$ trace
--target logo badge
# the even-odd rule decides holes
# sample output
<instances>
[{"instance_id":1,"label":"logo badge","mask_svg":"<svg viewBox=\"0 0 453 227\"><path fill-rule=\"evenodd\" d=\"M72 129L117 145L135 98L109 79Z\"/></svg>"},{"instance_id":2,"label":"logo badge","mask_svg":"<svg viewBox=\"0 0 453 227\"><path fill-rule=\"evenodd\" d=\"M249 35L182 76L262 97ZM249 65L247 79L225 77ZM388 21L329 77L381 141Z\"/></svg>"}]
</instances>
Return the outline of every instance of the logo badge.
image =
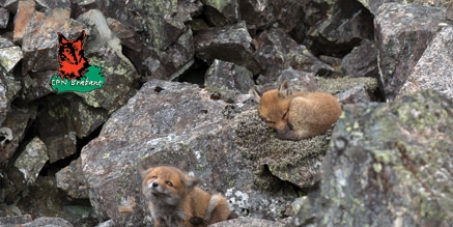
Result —
<instances>
[{"instance_id":1,"label":"logo badge","mask_svg":"<svg viewBox=\"0 0 453 227\"><path fill-rule=\"evenodd\" d=\"M89 92L96 89L102 88L105 83L105 78L101 73L101 67L90 65L89 60L84 55L84 44L86 36L85 31L82 31L78 38L74 40L69 40L62 34L58 32L58 48L57 55L60 68L58 68L59 74L52 77L50 85L52 89L58 93L71 91L80 92Z\"/></svg>"}]
</instances>

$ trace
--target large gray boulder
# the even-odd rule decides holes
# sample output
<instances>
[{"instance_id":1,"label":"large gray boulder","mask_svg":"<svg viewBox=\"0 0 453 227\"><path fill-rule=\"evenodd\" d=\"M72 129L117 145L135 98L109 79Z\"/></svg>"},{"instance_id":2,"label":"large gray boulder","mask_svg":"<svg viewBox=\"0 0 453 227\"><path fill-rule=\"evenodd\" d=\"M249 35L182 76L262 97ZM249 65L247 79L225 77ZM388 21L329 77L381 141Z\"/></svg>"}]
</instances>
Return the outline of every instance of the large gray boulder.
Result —
<instances>
[{"instance_id":1,"label":"large gray boulder","mask_svg":"<svg viewBox=\"0 0 453 227\"><path fill-rule=\"evenodd\" d=\"M453 103L450 98L435 91L427 90L403 97L388 104L371 103L356 105L345 105L344 114L337 123L332 135L332 141L323 162L323 171L321 179L321 192L313 194L304 200L291 226L352 226L453 226L452 198L453 177L450 170L453 157L452 149L453 145Z\"/></svg>"},{"instance_id":2,"label":"large gray boulder","mask_svg":"<svg viewBox=\"0 0 453 227\"><path fill-rule=\"evenodd\" d=\"M421 90L432 89L443 93L453 99L453 74L451 67L453 64L453 57L451 57L451 53L453 50L453 46L449 45L452 41L453 31L453 27L447 25L438 33L436 35L413 69L411 74L406 81L398 95L401 96L405 94Z\"/></svg>"},{"instance_id":3,"label":"large gray boulder","mask_svg":"<svg viewBox=\"0 0 453 227\"><path fill-rule=\"evenodd\" d=\"M383 89L387 100L393 100L397 95L415 66L431 41L439 29L439 24L445 17L445 9L415 5L404 5L396 3L386 3L379 8L375 18L375 27L377 47L379 53L378 58L381 81L383 85Z\"/></svg>"}]
</instances>

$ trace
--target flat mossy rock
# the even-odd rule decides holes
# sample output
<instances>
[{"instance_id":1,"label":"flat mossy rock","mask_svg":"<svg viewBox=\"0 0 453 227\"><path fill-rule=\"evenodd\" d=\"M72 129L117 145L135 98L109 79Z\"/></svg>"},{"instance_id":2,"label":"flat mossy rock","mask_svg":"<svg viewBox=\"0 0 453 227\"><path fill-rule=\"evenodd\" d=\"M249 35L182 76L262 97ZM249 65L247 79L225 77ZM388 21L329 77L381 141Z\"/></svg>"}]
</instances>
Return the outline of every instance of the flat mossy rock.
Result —
<instances>
[{"instance_id":1,"label":"flat mossy rock","mask_svg":"<svg viewBox=\"0 0 453 227\"><path fill-rule=\"evenodd\" d=\"M321 165L321 161L324 154L327 149L330 137L329 133L298 141L279 140L276 136L272 129L267 126L259 116L257 110L250 110L238 116L236 127L237 138L236 143L243 151L252 162L252 168L255 174L255 184L261 188L271 190L277 190L281 185L282 181L289 182L302 188L312 186L316 180L316 175ZM278 177L278 180L272 177Z\"/></svg>"},{"instance_id":2,"label":"flat mossy rock","mask_svg":"<svg viewBox=\"0 0 453 227\"><path fill-rule=\"evenodd\" d=\"M397 99L389 104L370 103L344 106L344 113L333 130L331 143L324 160L320 196L312 196L299 211L291 226L322 226L429 226L453 226L453 177L451 164L453 160L453 101L438 92L427 90Z\"/></svg>"}]
</instances>

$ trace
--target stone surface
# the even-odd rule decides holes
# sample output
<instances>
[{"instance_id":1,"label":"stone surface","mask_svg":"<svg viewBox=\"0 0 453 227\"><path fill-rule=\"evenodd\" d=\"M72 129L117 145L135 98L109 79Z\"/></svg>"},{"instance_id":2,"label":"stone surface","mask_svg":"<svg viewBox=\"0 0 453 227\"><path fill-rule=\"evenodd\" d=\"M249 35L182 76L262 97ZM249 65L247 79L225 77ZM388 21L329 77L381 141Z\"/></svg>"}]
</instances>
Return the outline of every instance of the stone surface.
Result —
<instances>
[{"instance_id":1,"label":"stone surface","mask_svg":"<svg viewBox=\"0 0 453 227\"><path fill-rule=\"evenodd\" d=\"M15 202L21 213L28 214L38 219L33 221L31 226L39 227L49 225L63 226L65 227L70 223L74 226L94 226L93 221L98 221L95 216L93 208L90 205L88 200L83 200L79 199L76 203L57 188L54 176L39 176L36 180L34 184L28 185L24 192L21 195L21 199ZM57 221L50 217L58 217ZM49 217L44 219L40 219L39 217Z\"/></svg>"},{"instance_id":2,"label":"stone surface","mask_svg":"<svg viewBox=\"0 0 453 227\"><path fill-rule=\"evenodd\" d=\"M380 71L381 81L383 85L385 95L387 100L393 100L398 93L422 55L437 32L439 28L439 24L445 16L445 10L438 8L414 5L404 5L396 3L387 3L380 7L375 18L376 41L379 54L378 59Z\"/></svg>"},{"instance_id":3,"label":"stone surface","mask_svg":"<svg viewBox=\"0 0 453 227\"><path fill-rule=\"evenodd\" d=\"M185 24L192 20L192 17L198 15L202 9L202 3L199 1L167 1L161 0L149 2L151 1L134 0L138 13L143 18L141 19L132 14L137 21L139 25L143 25L143 30L141 38L143 46L142 56L144 72L141 72L149 79L155 78L160 79L173 79L178 76L192 64L194 53L192 37L191 32Z\"/></svg>"},{"instance_id":4,"label":"stone surface","mask_svg":"<svg viewBox=\"0 0 453 227\"><path fill-rule=\"evenodd\" d=\"M327 64L322 62L315 57L302 45L298 44L281 29L272 29L263 32L255 39L257 48L255 53L255 57L263 69L261 74L258 78L258 84L264 84L274 82L278 77L282 71L290 67L296 70L304 71L322 75L328 74L329 72L333 71L333 68Z\"/></svg>"},{"instance_id":5,"label":"stone surface","mask_svg":"<svg viewBox=\"0 0 453 227\"><path fill-rule=\"evenodd\" d=\"M57 187L61 189L67 193L71 197L75 199L88 199L88 190L82 170L82 163L80 158L71 162L71 164L57 172L55 176L56 177Z\"/></svg>"},{"instance_id":6,"label":"stone surface","mask_svg":"<svg viewBox=\"0 0 453 227\"><path fill-rule=\"evenodd\" d=\"M23 57L22 51L20 47L16 46L11 47L1 48L0 49L0 64L9 72L11 72L16 65Z\"/></svg>"},{"instance_id":7,"label":"stone surface","mask_svg":"<svg viewBox=\"0 0 453 227\"><path fill-rule=\"evenodd\" d=\"M368 77L379 78L379 71L377 61L377 51L375 42L367 39L363 39L360 45L356 47L348 54L343 58L341 63L342 71L345 76L354 77Z\"/></svg>"},{"instance_id":8,"label":"stone surface","mask_svg":"<svg viewBox=\"0 0 453 227\"><path fill-rule=\"evenodd\" d=\"M251 160L251 168L254 174L254 184L264 190L273 191L284 190L290 192L297 191L297 188L308 188L313 186L318 180L316 176L320 168L323 155L327 149L329 141L329 134L317 136L312 138L295 142L277 139L274 131L269 128L259 116L257 110L251 110L240 115L236 122L236 130L237 138L236 143L243 151L247 158Z\"/></svg>"},{"instance_id":9,"label":"stone surface","mask_svg":"<svg viewBox=\"0 0 453 227\"><path fill-rule=\"evenodd\" d=\"M235 104L228 104L220 100L211 99L211 93L194 85L153 80L146 83L138 93L130 100L127 105L116 111L103 127L99 136L83 148L81 156L84 176L87 182L91 202L100 216L111 218L117 225L126 226L130 225L137 226L149 213L145 207L140 189L141 180L137 171L137 165L148 167L164 164L176 166L199 177L204 182L200 186L212 192L219 192L226 195L237 214L263 218L264 215L276 218L281 210L285 210L289 203L289 194L277 194L267 195L252 189L252 176L248 159L243 159L242 153L235 145L234 121L237 114ZM132 208L133 212L122 213L117 209L125 204Z\"/></svg>"},{"instance_id":10,"label":"stone surface","mask_svg":"<svg viewBox=\"0 0 453 227\"><path fill-rule=\"evenodd\" d=\"M180 35L178 39L169 47L169 50L165 51L155 50L155 54L153 54L145 59L144 60L144 66L148 74L147 79L167 79L172 80L177 78L194 63L194 59L195 52L193 40L193 35L191 30L187 30L187 31Z\"/></svg>"},{"instance_id":11,"label":"stone surface","mask_svg":"<svg viewBox=\"0 0 453 227\"><path fill-rule=\"evenodd\" d=\"M266 220L249 218L239 218L231 220L230 220L223 222L217 223L209 226L212 227L240 227L244 226L251 227L283 227L283 224L280 224L276 222Z\"/></svg>"},{"instance_id":12,"label":"stone surface","mask_svg":"<svg viewBox=\"0 0 453 227\"><path fill-rule=\"evenodd\" d=\"M441 7L445 7L448 1L444 0L428 0L430 1L422 0L416 0L408 2L403 0L358 0L361 4L369 10L372 14L376 15L378 10L380 6L386 3L395 2L402 4L420 5L422 6Z\"/></svg>"},{"instance_id":13,"label":"stone surface","mask_svg":"<svg viewBox=\"0 0 453 227\"><path fill-rule=\"evenodd\" d=\"M5 217L1 217L0 220L0 224L4 225L7 224L22 224L33 221L30 215L21 215L19 216Z\"/></svg>"},{"instance_id":14,"label":"stone surface","mask_svg":"<svg viewBox=\"0 0 453 227\"><path fill-rule=\"evenodd\" d=\"M115 227L113 220L110 220L103 222L95 226L96 227Z\"/></svg>"},{"instance_id":15,"label":"stone surface","mask_svg":"<svg viewBox=\"0 0 453 227\"><path fill-rule=\"evenodd\" d=\"M23 173L25 182L28 184L33 184L44 165L49 159L47 152L47 147L39 138L35 137L27 144L25 148L14 163L15 167L19 169Z\"/></svg>"},{"instance_id":16,"label":"stone surface","mask_svg":"<svg viewBox=\"0 0 453 227\"><path fill-rule=\"evenodd\" d=\"M453 21L453 2L450 1L446 10L446 19L452 21Z\"/></svg>"},{"instance_id":17,"label":"stone surface","mask_svg":"<svg viewBox=\"0 0 453 227\"><path fill-rule=\"evenodd\" d=\"M255 76L261 70L260 67L253 57L253 52L250 46L252 41L251 37L247 30L246 23L242 21L236 24L222 27L206 29L198 32L195 37L194 43L197 56L198 56L206 61L211 61L215 59L232 62L245 67L251 71Z\"/></svg>"},{"instance_id":18,"label":"stone surface","mask_svg":"<svg viewBox=\"0 0 453 227\"><path fill-rule=\"evenodd\" d=\"M35 12L35 2L32 0L26 0L24 1L17 1L17 10L14 21L15 21L14 26L14 34L13 41L16 43L22 43L22 40L25 35L30 22L34 16ZM42 19L42 14L37 14L36 16L38 16Z\"/></svg>"},{"instance_id":19,"label":"stone surface","mask_svg":"<svg viewBox=\"0 0 453 227\"><path fill-rule=\"evenodd\" d=\"M2 151L0 157L0 161L4 161L7 160L13 156L23 139L25 135L26 130L30 123L31 119L35 117L36 113L32 109L26 110L16 108L14 105L10 110L1 127L10 130L11 137L7 143L3 142L3 143L0 142Z\"/></svg>"},{"instance_id":20,"label":"stone surface","mask_svg":"<svg viewBox=\"0 0 453 227\"><path fill-rule=\"evenodd\" d=\"M374 39L373 20L373 15L358 2L355 0L344 0L342 1L321 1L318 6L312 7L315 12L307 12L308 16L315 16L321 18L314 18L314 22L308 21L311 26L307 33L307 46L311 51L317 55L320 54L338 56L343 56L349 52L354 47L360 44L361 39Z\"/></svg>"},{"instance_id":21,"label":"stone surface","mask_svg":"<svg viewBox=\"0 0 453 227\"><path fill-rule=\"evenodd\" d=\"M2 7L0 7L0 29L2 29L6 28L10 20L10 16L9 11Z\"/></svg>"},{"instance_id":22,"label":"stone surface","mask_svg":"<svg viewBox=\"0 0 453 227\"><path fill-rule=\"evenodd\" d=\"M42 7L48 10L54 9L56 8L67 9L71 8L71 1L69 0L54 1L52 0L35 0L36 4L40 7Z\"/></svg>"},{"instance_id":23,"label":"stone surface","mask_svg":"<svg viewBox=\"0 0 453 227\"><path fill-rule=\"evenodd\" d=\"M51 98L44 99L40 101L41 107L40 111L37 117L37 132L39 136L46 145L48 150L50 164L62 159L63 159L76 153L77 149L77 138L82 138L86 137L106 121L108 113L104 110L99 108L94 108L85 104L81 98L73 94L67 93Z\"/></svg>"},{"instance_id":24,"label":"stone surface","mask_svg":"<svg viewBox=\"0 0 453 227\"><path fill-rule=\"evenodd\" d=\"M213 0L203 0L204 8L204 14L208 22L213 25L217 27L221 27L227 24L232 24L237 22L240 18L239 5L238 1L234 0L227 0L223 1Z\"/></svg>"},{"instance_id":25,"label":"stone surface","mask_svg":"<svg viewBox=\"0 0 453 227\"><path fill-rule=\"evenodd\" d=\"M0 66L0 125L4 120L7 114L9 106L9 101L7 98L7 90L8 90L6 78L4 76L4 72L6 75L6 69L3 68L3 66Z\"/></svg>"},{"instance_id":26,"label":"stone surface","mask_svg":"<svg viewBox=\"0 0 453 227\"><path fill-rule=\"evenodd\" d=\"M73 227L73 225L69 222L68 221L61 218L53 218L45 217L41 217L39 218L34 220L34 221L27 223L26 223L21 226L28 227L69 227Z\"/></svg>"},{"instance_id":27,"label":"stone surface","mask_svg":"<svg viewBox=\"0 0 453 227\"><path fill-rule=\"evenodd\" d=\"M251 71L244 67L231 62L227 62L219 60L215 60L211 65L207 71L205 75L205 86L234 90L237 90L242 93L247 93L254 84L253 79L253 75Z\"/></svg>"},{"instance_id":28,"label":"stone surface","mask_svg":"<svg viewBox=\"0 0 453 227\"><path fill-rule=\"evenodd\" d=\"M417 226L452 226L453 220L451 195L452 177L450 169L452 156L453 106L451 99L435 91L422 91L401 98L387 104L370 103L344 106L344 114L337 123L332 135L332 141L323 163L323 172L321 180L321 190L319 196L311 196L296 216L291 226L373 226L393 226L398 225Z\"/></svg>"},{"instance_id":29,"label":"stone surface","mask_svg":"<svg viewBox=\"0 0 453 227\"><path fill-rule=\"evenodd\" d=\"M399 96L416 91L429 89L438 91L446 95L451 98L453 98L453 74L451 67L453 64L453 55L452 57L453 46L451 46L453 31L453 27L449 26L446 26L438 33L436 35L416 64L408 78L401 89L398 95Z\"/></svg>"}]
</instances>

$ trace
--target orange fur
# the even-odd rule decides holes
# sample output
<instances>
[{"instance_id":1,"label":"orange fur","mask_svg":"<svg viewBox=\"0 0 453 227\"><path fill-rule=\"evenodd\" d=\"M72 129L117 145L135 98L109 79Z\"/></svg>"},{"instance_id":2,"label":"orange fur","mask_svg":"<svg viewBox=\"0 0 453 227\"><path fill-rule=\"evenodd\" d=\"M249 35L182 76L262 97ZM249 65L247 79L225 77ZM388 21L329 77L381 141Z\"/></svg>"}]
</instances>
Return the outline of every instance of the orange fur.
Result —
<instances>
[{"instance_id":1,"label":"orange fur","mask_svg":"<svg viewBox=\"0 0 453 227\"><path fill-rule=\"evenodd\" d=\"M212 195L197 187L198 179L189 176L177 168L166 166L159 166L142 172L143 181L142 186L142 191L148 201L148 206L154 221L154 227L192 227L194 226L205 227L210 224L226 220L230 214L229 204L223 196L219 195Z\"/></svg>"},{"instance_id":2,"label":"orange fur","mask_svg":"<svg viewBox=\"0 0 453 227\"><path fill-rule=\"evenodd\" d=\"M293 94L289 91L287 80L282 82L279 88L265 92L261 97L256 91L253 91L256 99L259 103L258 111L260 115L270 127L277 131L277 137L281 139L294 140L300 140L309 137L325 133L338 119L342 112L341 106L336 97L327 93L317 92L297 92Z\"/></svg>"}]
</instances>

